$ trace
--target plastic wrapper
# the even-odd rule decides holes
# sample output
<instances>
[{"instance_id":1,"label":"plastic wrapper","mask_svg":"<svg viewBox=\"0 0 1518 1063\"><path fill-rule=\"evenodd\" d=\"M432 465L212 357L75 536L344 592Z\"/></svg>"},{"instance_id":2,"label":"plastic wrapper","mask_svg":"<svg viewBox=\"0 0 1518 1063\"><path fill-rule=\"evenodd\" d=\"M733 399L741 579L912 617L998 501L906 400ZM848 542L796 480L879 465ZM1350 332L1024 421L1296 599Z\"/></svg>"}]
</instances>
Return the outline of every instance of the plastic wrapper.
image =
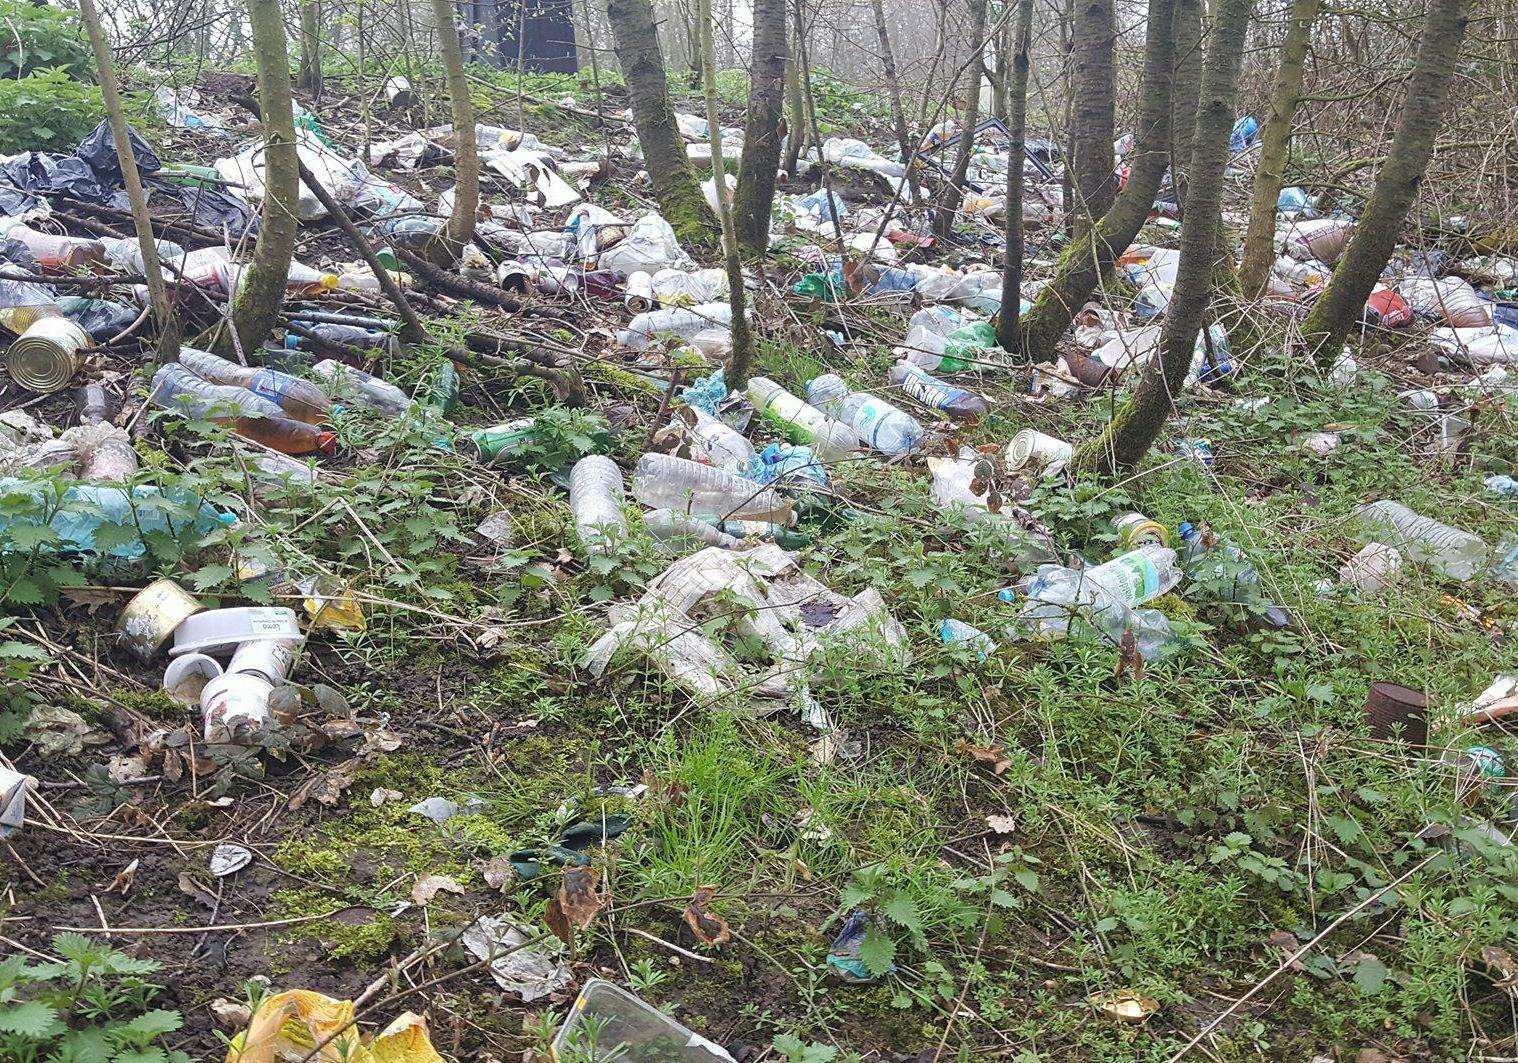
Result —
<instances>
[{"instance_id":1,"label":"plastic wrapper","mask_svg":"<svg viewBox=\"0 0 1518 1063\"><path fill-rule=\"evenodd\" d=\"M352 1000L338 1000L310 990L289 990L264 997L246 1029L230 1041L226 1057L227 1063L284 1063L289 1060L308 1059L321 1063L446 1063L431 1043L426 1019L419 1015L406 1011L370 1039L362 1038L359 1026L353 1021L355 1009Z\"/></svg>"},{"instance_id":2,"label":"plastic wrapper","mask_svg":"<svg viewBox=\"0 0 1518 1063\"><path fill-rule=\"evenodd\" d=\"M656 213L647 213L636 220L625 238L616 244L600 252L598 264L600 268L616 270L627 275L640 270L652 274L668 268L688 269L692 264L690 258L679 246L674 230L662 216Z\"/></svg>"}]
</instances>

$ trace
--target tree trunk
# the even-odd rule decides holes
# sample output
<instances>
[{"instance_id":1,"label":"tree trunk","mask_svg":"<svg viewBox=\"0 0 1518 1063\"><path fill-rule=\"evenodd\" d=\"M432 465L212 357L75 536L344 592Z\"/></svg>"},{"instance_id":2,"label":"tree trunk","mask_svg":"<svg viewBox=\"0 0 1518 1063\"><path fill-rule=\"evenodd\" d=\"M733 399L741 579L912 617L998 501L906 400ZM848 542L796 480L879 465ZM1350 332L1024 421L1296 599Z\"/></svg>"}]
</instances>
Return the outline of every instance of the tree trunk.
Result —
<instances>
[{"instance_id":1,"label":"tree trunk","mask_svg":"<svg viewBox=\"0 0 1518 1063\"><path fill-rule=\"evenodd\" d=\"M1171 134L1171 180L1176 203L1184 212L1186 176L1192 154L1203 60L1201 0L1176 0L1174 19L1175 31Z\"/></svg>"},{"instance_id":2,"label":"tree trunk","mask_svg":"<svg viewBox=\"0 0 1518 1063\"><path fill-rule=\"evenodd\" d=\"M1243 295L1255 299L1265 290L1274 256L1274 236L1278 202L1288 161L1293 123L1300 98L1312 28L1321 5L1321 0L1292 0L1288 25L1271 100L1261 135L1261 152L1256 169L1239 277Z\"/></svg>"},{"instance_id":3,"label":"tree trunk","mask_svg":"<svg viewBox=\"0 0 1518 1063\"><path fill-rule=\"evenodd\" d=\"M786 0L754 0L751 72L751 86L738 179L733 206L733 225L739 244L752 253L761 254L768 249L771 215L780 158L781 123L786 82L787 48Z\"/></svg>"},{"instance_id":4,"label":"tree trunk","mask_svg":"<svg viewBox=\"0 0 1518 1063\"><path fill-rule=\"evenodd\" d=\"M446 257L455 262L465 246L473 237L479 209L480 165L477 148L475 122L452 0L432 0L432 8L439 36L443 66L449 94L455 143L455 195L452 209L446 228Z\"/></svg>"},{"instance_id":5,"label":"tree trunk","mask_svg":"<svg viewBox=\"0 0 1518 1063\"><path fill-rule=\"evenodd\" d=\"M1017 19L1010 68L1006 73L1009 146L1009 166L1007 182L1005 230L1006 260L1004 265L1001 303L997 318L996 334L998 343L1003 349L1015 354L1019 352L1019 317L1023 260L1023 221L1022 216L1028 83L1030 68L1030 47L1033 0L1019 0Z\"/></svg>"},{"instance_id":6,"label":"tree trunk","mask_svg":"<svg viewBox=\"0 0 1518 1063\"><path fill-rule=\"evenodd\" d=\"M729 203L722 151L716 80L715 48L713 39L710 0L698 0L698 25L700 29L704 89L724 263L729 285L732 348L724 373L724 380L729 389L739 393L746 387L752 363L753 344L745 307L745 290L732 209ZM774 80L777 87L783 79L783 48L784 18L781 6L778 21L781 31L781 68ZM768 197L764 204L763 230L766 241L768 232L769 202ZM756 67L760 60L757 35L761 25L756 21ZM774 165L772 161L769 170L771 197L773 193ZM779 146L776 142L770 152L771 161L776 158Z\"/></svg>"},{"instance_id":7,"label":"tree trunk","mask_svg":"<svg viewBox=\"0 0 1518 1063\"><path fill-rule=\"evenodd\" d=\"M786 81L787 108L789 116L784 168L792 181L797 178L800 155L808 135L809 125L801 79L800 36L802 29L802 17L798 0L791 4L792 18L792 28L789 35L790 61L787 66Z\"/></svg>"},{"instance_id":8,"label":"tree trunk","mask_svg":"<svg viewBox=\"0 0 1518 1063\"><path fill-rule=\"evenodd\" d=\"M610 0L608 10L615 50L628 88L635 128L660 209L682 243L710 247L713 221L675 123L651 0Z\"/></svg>"},{"instance_id":9,"label":"tree trunk","mask_svg":"<svg viewBox=\"0 0 1518 1063\"><path fill-rule=\"evenodd\" d=\"M933 229L939 239L946 239L951 231L963 194L963 188L974 147L975 128L979 121L979 102L981 83L982 54L984 50L987 13L987 0L969 0L972 23L971 51L967 66L963 126L960 136L954 169L950 178L941 190L935 210Z\"/></svg>"},{"instance_id":10,"label":"tree trunk","mask_svg":"<svg viewBox=\"0 0 1518 1063\"><path fill-rule=\"evenodd\" d=\"M891 109L894 130L903 162L910 166L914 154L903 107L901 89L892 46L884 11L883 0L870 0L880 49L880 55Z\"/></svg>"},{"instance_id":11,"label":"tree trunk","mask_svg":"<svg viewBox=\"0 0 1518 1063\"><path fill-rule=\"evenodd\" d=\"M1365 303L1393 251L1432 154L1467 25L1466 0L1431 0L1397 129L1371 195L1350 242L1327 287L1302 325L1304 341L1321 363L1330 362L1361 315Z\"/></svg>"},{"instance_id":12,"label":"tree trunk","mask_svg":"<svg viewBox=\"0 0 1518 1063\"><path fill-rule=\"evenodd\" d=\"M1219 0L1204 68L1190 165L1189 212L1193 220L1181 229L1180 263L1173 295L1165 314L1157 354L1150 361L1135 392L1098 437L1080 448L1070 466L1074 469L1111 475L1140 461L1152 445L1173 408L1192 361L1196 340L1207 310L1220 244L1218 223L1231 134L1240 66L1253 0Z\"/></svg>"},{"instance_id":13,"label":"tree trunk","mask_svg":"<svg viewBox=\"0 0 1518 1063\"><path fill-rule=\"evenodd\" d=\"M1029 361L1049 360L1073 318L1141 228L1150 211L1170 158L1170 105L1172 90L1173 27L1172 22L1173 0L1150 0L1143 73L1139 91L1140 109L1127 184L1102 219L1064 252L1054 275L1020 323L1022 335L1019 347Z\"/></svg>"},{"instance_id":14,"label":"tree trunk","mask_svg":"<svg viewBox=\"0 0 1518 1063\"><path fill-rule=\"evenodd\" d=\"M146 198L133 151L115 76L110 48L101 27L93 0L80 0L81 16L94 52L104 105L108 119L142 256L149 295L159 333L159 352L164 361L177 360L180 329L172 311L163 278Z\"/></svg>"},{"instance_id":15,"label":"tree trunk","mask_svg":"<svg viewBox=\"0 0 1518 1063\"><path fill-rule=\"evenodd\" d=\"M296 236L299 177L291 93L291 80L284 25L278 0L246 0L255 57L261 121L263 129L264 191L260 227L251 264L231 303L231 335L224 334L216 345L220 351L236 353L245 363L247 351L259 349L274 327L282 305Z\"/></svg>"},{"instance_id":16,"label":"tree trunk","mask_svg":"<svg viewBox=\"0 0 1518 1063\"><path fill-rule=\"evenodd\" d=\"M1071 164L1074 202L1066 205L1075 215L1075 236L1082 234L1107 212L1116 195L1113 178L1115 30L1113 0L1076 0L1072 48L1074 109L1072 128L1073 157Z\"/></svg>"},{"instance_id":17,"label":"tree trunk","mask_svg":"<svg viewBox=\"0 0 1518 1063\"><path fill-rule=\"evenodd\" d=\"M320 0L302 0L299 11L301 50L299 81L301 89L314 95L319 100L324 90L321 49L321 19Z\"/></svg>"}]
</instances>

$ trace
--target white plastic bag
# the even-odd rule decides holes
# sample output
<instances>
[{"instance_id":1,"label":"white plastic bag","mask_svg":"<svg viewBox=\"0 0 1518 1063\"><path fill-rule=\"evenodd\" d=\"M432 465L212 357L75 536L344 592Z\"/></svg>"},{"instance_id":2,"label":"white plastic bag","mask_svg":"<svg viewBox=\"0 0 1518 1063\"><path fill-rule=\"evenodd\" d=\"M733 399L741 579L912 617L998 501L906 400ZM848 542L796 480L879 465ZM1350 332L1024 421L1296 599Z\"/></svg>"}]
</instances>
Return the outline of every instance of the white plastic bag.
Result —
<instances>
[{"instance_id":1,"label":"white plastic bag","mask_svg":"<svg viewBox=\"0 0 1518 1063\"><path fill-rule=\"evenodd\" d=\"M641 270L650 274L670 267L685 268L692 264L690 258L679 246L674 230L664 218L657 213L649 212L635 221L625 239L600 253L600 268L616 270L626 275Z\"/></svg>"}]
</instances>

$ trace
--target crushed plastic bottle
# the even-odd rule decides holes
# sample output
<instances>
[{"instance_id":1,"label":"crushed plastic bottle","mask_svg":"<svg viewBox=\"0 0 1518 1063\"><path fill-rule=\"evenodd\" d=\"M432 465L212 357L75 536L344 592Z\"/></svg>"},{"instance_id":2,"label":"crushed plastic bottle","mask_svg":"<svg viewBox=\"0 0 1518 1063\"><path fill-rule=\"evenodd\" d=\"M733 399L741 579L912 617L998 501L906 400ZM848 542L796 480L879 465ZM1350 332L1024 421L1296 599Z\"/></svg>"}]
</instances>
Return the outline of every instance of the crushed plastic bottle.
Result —
<instances>
[{"instance_id":1,"label":"crushed plastic bottle","mask_svg":"<svg viewBox=\"0 0 1518 1063\"><path fill-rule=\"evenodd\" d=\"M717 546L730 549L740 544L740 538L729 534L716 525L670 509L661 508L649 511L643 515L644 528L655 538L662 540L694 539L710 546Z\"/></svg>"},{"instance_id":2,"label":"crushed plastic bottle","mask_svg":"<svg viewBox=\"0 0 1518 1063\"><path fill-rule=\"evenodd\" d=\"M792 503L772 489L726 470L665 454L647 453L640 458L634 473L633 494L638 501L652 508L665 508L696 516L767 521L789 525L792 515Z\"/></svg>"},{"instance_id":3,"label":"crushed plastic bottle","mask_svg":"<svg viewBox=\"0 0 1518 1063\"><path fill-rule=\"evenodd\" d=\"M200 537L214 529L236 523L234 514L217 510L197 496L181 490L165 490L141 483L130 488L108 484L74 483L64 488L61 497L44 481L0 478L0 495L7 499L7 513L0 521L0 529L14 521L48 525L58 538L37 548L46 553L97 553L118 559L137 559L148 550L142 536L155 533L171 536ZM96 546L95 534L105 524L134 533L104 549Z\"/></svg>"},{"instance_id":4,"label":"crushed plastic bottle","mask_svg":"<svg viewBox=\"0 0 1518 1063\"><path fill-rule=\"evenodd\" d=\"M625 347L638 350L646 348L660 335L673 334L684 340L689 340L716 325L725 328L731 324L731 304L724 302L701 304L690 308L676 307L652 311L637 315L617 337L618 343Z\"/></svg>"},{"instance_id":5,"label":"crushed plastic bottle","mask_svg":"<svg viewBox=\"0 0 1518 1063\"><path fill-rule=\"evenodd\" d=\"M1175 587L1182 577L1175 550L1151 545L1121 555L1101 565L1079 570L1051 564L1041 565L1034 576L1020 587L1025 601L1016 621L1018 628L1055 638L1066 635L1074 619L1090 624L1116 644L1127 630L1133 632L1139 653L1147 660L1153 660L1175 639L1166 617L1160 611L1138 607Z\"/></svg>"},{"instance_id":6,"label":"crushed plastic bottle","mask_svg":"<svg viewBox=\"0 0 1518 1063\"><path fill-rule=\"evenodd\" d=\"M926 406L944 411L952 417L970 419L981 417L989 411L989 403L980 396L934 377L919 365L905 361L893 365L888 372L888 379L911 397Z\"/></svg>"},{"instance_id":7,"label":"crushed plastic bottle","mask_svg":"<svg viewBox=\"0 0 1518 1063\"><path fill-rule=\"evenodd\" d=\"M857 436L851 428L786 390L774 381L764 377L751 377L748 386L748 398L761 416L794 443L810 445L819 460L830 461L847 456L859 448Z\"/></svg>"},{"instance_id":8,"label":"crushed plastic bottle","mask_svg":"<svg viewBox=\"0 0 1518 1063\"><path fill-rule=\"evenodd\" d=\"M682 416L695 422L690 431L696 446L707 461L716 466L741 474L745 474L757 455L752 443L744 436L718 418L697 407L688 407L688 412Z\"/></svg>"},{"instance_id":9,"label":"crushed plastic bottle","mask_svg":"<svg viewBox=\"0 0 1518 1063\"><path fill-rule=\"evenodd\" d=\"M327 384L341 401L366 408L385 415L399 416L410 408L410 399L401 389L364 371L335 360L327 359L311 365L311 374Z\"/></svg>"},{"instance_id":10,"label":"crushed plastic bottle","mask_svg":"<svg viewBox=\"0 0 1518 1063\"><path fill-rule=\"evenodd\" d=\"M296 454L331 450L335 445L335 437L311 424L286 417L280 407L245 388L209 383L176 362L162 365L154 375L151 387L151 401L155 405L207 420L225 423L237 434L283 453Z\"/></svg>"},{"instance_id":11,"label":"crushed plastic bottle","mask_svg":"<svg viewBox=\"0 0 1518 1063\"><path fill-rule=\"evenodd\" d=\"M627 525L622 509L625 489L621 471L611 459L600 455L589 455L580 459L570 471L570 508L577 534L582 545L592 554L605 554L627 535Z\"/></svg>"},{"instance_id":12,"label":"crushed plastic bottle","mask_svg":"<svg viewBox=\"0 0 1518 1063\"><path fill-rule=\"evenodd\" d=\"M1188 578L1195 582L1205 583L1222 601L1253 605L1260 609L1265 620L1279 629L1289 626L1290 618L1280 607L1268 601L1263 594L1259 572L1238 547L1184 520L1176 530L1182 542L1180 558Z\"/></svg>"},{"instance_id":13,"label":"crushed plastic bottle","mask_svg":"<svg viewBox=\"0 0 1518 1063\"><path fill-rule=\"evenodd\" d=\"M1485 567L1490 559L1491 551L1487 543L1478 536L1419 514L1401 503L1389 499L1363 504L1354 512L1369 533L1369 540L1397 548L1411 560L1427 565L1440 574L1459 581L1469 580Z\"/></svg>"},{"instance_id":14,"label":"crushed plastic bottle","mask_svg":"<svg viewBox=\"0 0 1518 1063\"><path fill-rule=\"evenodd\" d=\"M882 399L867 393L854 391L836 374L822 374L807 384L807 401L849 426L861 442L880 452L892 455L909 453L920 445L924 432L922 425L908 414Z\"/></svg>"},{"instance_id":15,"label":"crushed plastic bottle","mask_svg":"<svg viewBox=\"0 0 1518 1063\"><path fill-rule=\"evenodd\" d=\"M214 384L241 387L275 404L289 417L311 424L319 424L331 414L332 402L315 383L268 367L244 367L206 351L185 347L180 352L180 364L197 376Z\"/></svg>"},{"instance_id":16,"label":"crushed plastic bottle","mask_svg":"<svg viewBox=\"0 0 1518 1063\"><path fill-rule=\"evenodd\" d=\"M946 645L966 644L972 647L983 662L989 654L995 652L997 645L989 635L972 625L954 618L947 618L941 621L938 631L940 641Z\"/></svg>"}]
</instances>

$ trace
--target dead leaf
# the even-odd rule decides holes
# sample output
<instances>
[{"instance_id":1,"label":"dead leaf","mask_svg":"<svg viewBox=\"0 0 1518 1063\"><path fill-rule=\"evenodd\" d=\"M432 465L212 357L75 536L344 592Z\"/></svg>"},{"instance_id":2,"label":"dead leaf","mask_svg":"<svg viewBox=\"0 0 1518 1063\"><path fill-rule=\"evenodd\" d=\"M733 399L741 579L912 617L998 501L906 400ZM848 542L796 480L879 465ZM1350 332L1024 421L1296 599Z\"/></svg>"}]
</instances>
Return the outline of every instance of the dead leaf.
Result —
<instances>
[{"instance_id":1,"label":"dead leaf","mask_svg":"<svg viewBox=\"0 0 1518 1063\"><path fill-rule=\"evenodd\" d=\"M134 884L135 872L139 865L139 859L134 859L119 872L104 892L109 893L118 893L124 897L130 892Z\"/></svg>"},{"instance_id":2,"label":"dead leaf","mask_svg":"<svg viewBox=\"0 0 1518 1063\"><path fill-rule=\"evenodd\" d=\"M1016 816L1010 815L1000 815L992 814L985 817L986 826L994 833L1001 835L1009 835L1016 831L1018 821Z\"/></svg>"},{"instance_id":3,"label":"dead leaf","mask_svg":"<svg viewBox=\"0 0 1518 1063\"><path fill-rule=\"evenodd\" d=\"M684 910L683 914L685 922L699 941L710 946L719 947L731 940L731 930L726 921L719 915L707 909L715 891L709 886L702 886L697 888Z\"/></svg>"},{"instance_id":4,"label":"dead leaf","mask_svg":"<svg viewBox=\"0 0 1518 1063\"><path fill-rule=\"evenodd\" d=\"M149 774L145 763L142 757L135 755L120 754L111 757L107 765L107 775L111 782L119 784L142 778Z\"/></svg>"},{"instance_id":5,"label":"dead leaf","mask_svg":"<svg viewBox=\"0 0 1518 1063\"><path fill-rule=\"evenodd\" d=\"M120 601L120 597L117 593L105 588L90 586L61 587L58 592L73 605L84 607L91 616L103 606L114 605Z\"/></svg>"},{"instance_id":6,"label":"dead leaf","mask_svg":"<svg viewBox=\"0 0 1518 1063\"><path fill-rule=\"evenodd\" d=\"M425 906L431 903L438 892L444 891L460 895L466 892L451 876L433 874L418 879L411 891L411 898L414 903Z\"/></svg>"},{"instance_id":7,"label":"dead leaf","mask_svg":"<svg viewBox=\"0 0 1518 1063\"><path fill-rule=\"evenodd\" d=\"M290 796L289 805L291 811L297 810L313 797L320 803L329 807L335 805L354 780L356 769L356 762L351 760L327 772L309 779Z\"/></svg>"},{"instance_id":8,"label":"dead leaf","mask_svg":"<svg viewBox=\"0 0 1518 1063\"><path fill-rule=\"evenodd\" d=\"M1300 947L1301 943L1297 936L1290 931L1278 929L1271 932L1267 937L1266 941L1269 946L1283 951L1287 955L1294 954ZM1288 968L1296 970L1306 970L1299 958L1291 962Z\"/></svg>"},{"instance_id":9,"label":"dead leaf","mask_svg":"<svg viewBox=\"0 0 1518 1063\"><path fill-rule=\"evenodd\" d=\"M1144 661L1139 651L1135 634L1131 628L1124 631L1118 646L1118 656L1114 674L1114 679L1121 679L1126 672L1134 682L1140 682L1144 677Z\"/></svg>"},{"instance_id":10,"label":"dead leaf","mask_svg":"<svg viewBox=\"0 0 1518 1063\"><path fill-rule=\"evenodd\" d=\"M371 792L369 800L371 805L376 808L382 807L385 803L402 800L404 796L400 791L380 787L375 789Z\"/></svg>"},{"instance_id":11,"label":"dead leaf","mask_svg":"<svg viewBox=\"0 0 1518 1063\"><path fill-rule=\"evenodd\" d=\"M218 1024L223 1030L236 1031L243 1029L251 1020L251 1011L246 1004L229 1000L225 998L216 998L208 1005Z\"/></svg>"},{"instance_id":12,"label":"dead leaf","mask_svg":"<svg viewBox=\"0 0 1518 1063\"><path fill-rule=\"evenodd\" d=\"M193 899L208 909L214 909L217 903L215 894L205 885L187 871L181 871L178 876L178 887L180 891Z\"/></svg>"},{"instance_id":13,"label":"dead leaf","mask_svg":"<svg viewBox=\"0 0 1518 1063\"><path fill-rule=\"evenodd\" d=\"M977 746L964 739L956 740L954 747L956 751L978 763L987 765L995 775L1000 776L1011 766L1011 760L1005 756L1006 750L1005 746L999 744L988 746Z\"/></svg>"},{"instance_id":14,"label":"dead leaf","mask_svg":"<svg viewBox=\"0 0 1518 1063\"><path fill-rule=\"evenodd\" d=\"M597 891L599 872L593 868L569 867L564 870L558 893L549 903L545 912L551 930L566 944L571 943L574 930L583 930L589 927L605 902L605 898Z\"/></svg>"},{"instance_id":15,"label":"dead leaf","mask_svg":"<svg viewBox=\"0 0 1518 1063\"><path fill-rule=\"evenodd\" d=\"M1481 958L1492 971L1494 985L1513 996L1518 997L1518 960L1505 949L1495 946L1487 946L1482 949Z\"/></svg>"},{"instance_id":16,"label":"dead leaf","mask_svg":"<svg viewBox=\"0 0 1518 1063\"><path fill-rule=\"evenodd\" d=\"M483 879L490 888L504 892L515 876L515 872L507 856L495 856L481 866L481 871Z\"/></svg>"},{"instance_id":17,"label":"dead leaf","mask_svg":"<svg viewBox=\"0 0 1518 1063\"><path fill-rule=\"evenodd\" d=\"M1133 990L1124 989L1108 994L1099 993L1093 994L1087 998L1087 1002L1108 1017L1131 1023L1142 1023L1160 1008L1158 1002Z\"/></svg>"}]
</instances>

